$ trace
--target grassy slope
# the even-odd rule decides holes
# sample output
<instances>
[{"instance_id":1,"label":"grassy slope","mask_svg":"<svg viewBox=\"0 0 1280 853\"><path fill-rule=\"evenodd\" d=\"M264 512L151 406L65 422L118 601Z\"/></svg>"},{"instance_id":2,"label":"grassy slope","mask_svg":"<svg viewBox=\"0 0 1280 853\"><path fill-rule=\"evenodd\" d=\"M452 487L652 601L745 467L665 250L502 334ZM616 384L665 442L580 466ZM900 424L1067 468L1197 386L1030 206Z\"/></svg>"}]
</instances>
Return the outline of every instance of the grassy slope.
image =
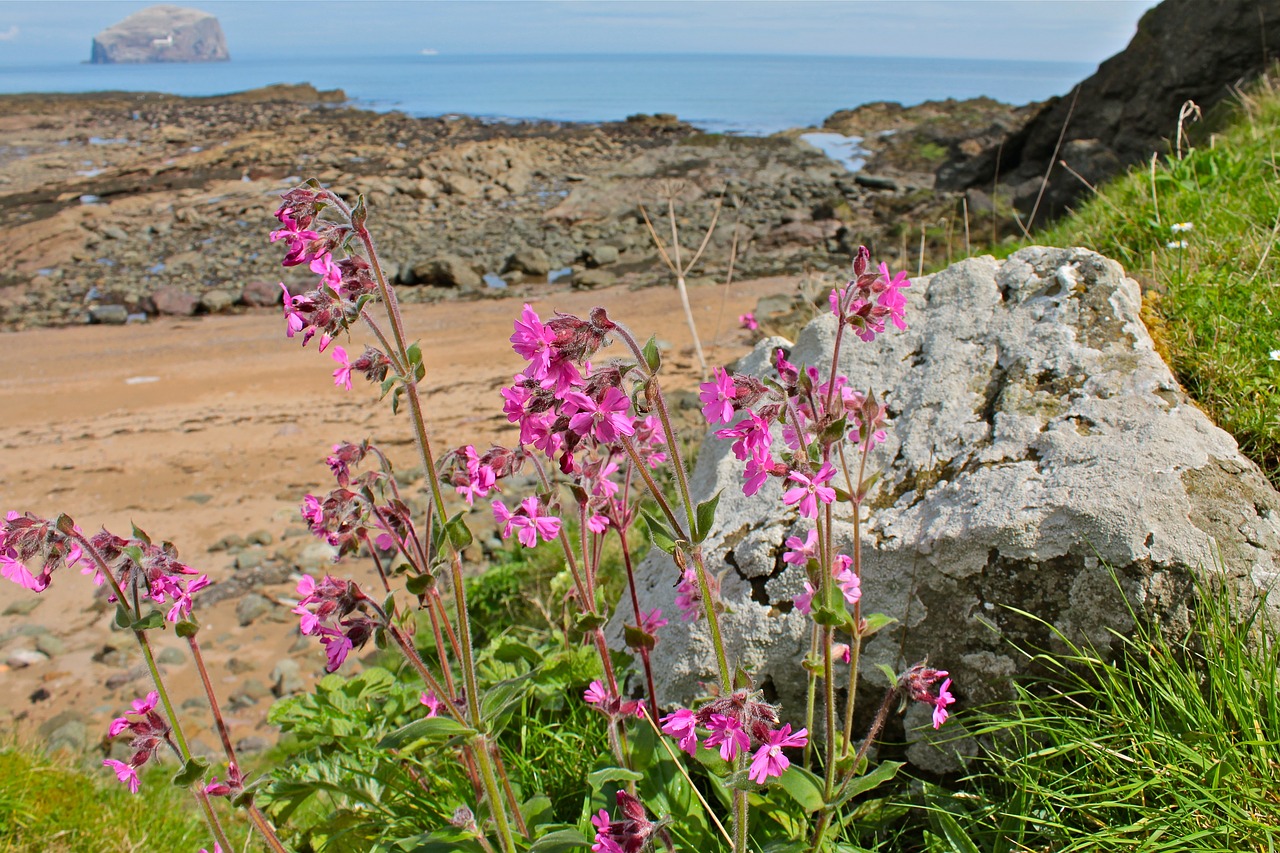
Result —
<instances>
[{"instance_id":1,"label":"grassy slope","mask_svg":"<svg viewBox=\"0 0 1280 853\"><path fill-rule=\"evenodd\" d=\"M47 757L39 748L9 744L0 746L0 850L4 853L81 853L101 853L105 851L195 851L212 847L210 836L190 795L171 785L168 778L175 770L172 760L154 773L144 774L142 791L133 796L106 767L93 772L69 768L65 753ZM244 835L237 829L233 837Z\"/></svg>"},{"instance_id":2,"label":"grassy slope","mask_svg":"<svg viewBox=\"0 0 1280 853\"><path fill-rule=\"evenodd\" d=\"M1273 483L1280 484L1280 390L1280 302L1276 298L1280 280L1280 252L1273 248L1280 229L1280 183L1277 179L1277 149L1280 145L1280 94L1274 82L1264 82L1242 98L1241 107L1226 126L1192 148L1153 167L1140 168L1104 187L1075 214L1035 237L1036 244L1086 246L1119 261L1145 285L1151 330L1186 389L1220 425L1236 437L1243 451L1261 466ZM1186 232L1172 229L1183 222L1192 225Z\"/></svg>"}]
</instances>

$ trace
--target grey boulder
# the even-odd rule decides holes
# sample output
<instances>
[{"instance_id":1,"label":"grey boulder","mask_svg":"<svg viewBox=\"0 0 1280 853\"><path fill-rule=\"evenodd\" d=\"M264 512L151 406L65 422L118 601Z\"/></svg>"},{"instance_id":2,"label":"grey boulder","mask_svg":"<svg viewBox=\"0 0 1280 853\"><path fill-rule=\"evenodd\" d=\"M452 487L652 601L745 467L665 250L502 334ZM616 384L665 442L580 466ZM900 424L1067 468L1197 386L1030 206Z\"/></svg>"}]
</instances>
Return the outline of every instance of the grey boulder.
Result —
<instances>
[{"instance_id":1,"label":"grey boulder","mask_svg":"<svg viewBox=\"0 0 1280 853\"><path fill-rule=\"evenodd\" d=\"M889 439L872 453L868 470L883 472L864 509L863 614L881 612L898 620L865 642L858 707L875 708L887 684L878 663L899 672L920 660L950 671L961 705L975 705L1008 696L1009 679L1027 665L1010 643L1044 649L1060 648L1053 631L1105 653L1137 614L1178 630L1186 625L1195 577L1220 579L1254 602L1276 581L1280 497L1229 436L1191 403L1156 352L1139 316L1140 290L1115 262L1087 250L1032 247L1005 259L973 258L911 283L905 333L893 330L868 345L846 334L839 367L856 388L871 389L890 407ZM805 579L802 571L782 561L787 536L804 536L811 524L781 502L781 483L773 478L754 499L742 495L742 467L726 442L707 434L691 483L696 501L721 492L716 528L702 546L709 572L723 575L724 627L731 664L745 667L792 721L803 716L810 620L791 606ZM688 703L717 677L705 620L681 622L673 603L678 572L668 555L654 550L639 566L637 580L644 610L660 606L670 619L652 655L660 703ZM835 320L825 311L804 328L790 354L792 362L827 367ZM762 342L743 362L743 370L764 373L777 338ZM849 554L852 538L849 504L840 503L835 530L841 550ZM610 628L620 638L621 615Z\"/></svg>"}]
</instances>

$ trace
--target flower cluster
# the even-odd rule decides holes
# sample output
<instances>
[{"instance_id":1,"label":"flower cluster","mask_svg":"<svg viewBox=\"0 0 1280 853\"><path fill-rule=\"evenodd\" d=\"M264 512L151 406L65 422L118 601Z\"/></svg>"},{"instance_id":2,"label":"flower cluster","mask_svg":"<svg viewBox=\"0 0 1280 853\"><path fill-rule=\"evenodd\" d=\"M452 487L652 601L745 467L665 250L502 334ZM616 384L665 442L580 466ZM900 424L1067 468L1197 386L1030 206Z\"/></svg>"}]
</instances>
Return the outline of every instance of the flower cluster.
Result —
<instances>
[{"instance_id":1,"label":"flower cluster","mask_svg":"<svg viewBox=\"0 0 1280 853\"><path fill-rule=\"evenodd\" d=\"M236 797L244 790L245 780L240 770L234 762L228 763L227 778L223 781L219 781L217 776L213 776L208 784L204 785L204 792L209 795L230 798Z\"/></svg>"},{"instance_id":2,"label":"flower cluster","mask_svg":"<svg viewBox=\"0 0 1280 853\"><path fill-rule=\"evenodd\" d=\"M291 611L300 617L300 630L303 635L317 635L325 649L328 661L327 671L334 672L339 668L352 650L362 648L375 631L378 623L368 615L365 608L372 604L355 583L326 576L318 582L305 574L298 583L297 590L302 599Z\"/></svg>"},{"instance_id":3,"label":"flower cluster","mask_svg":"<svg viewBox=\"0 0 1280 853\"><path fill-rule=\"evenodd\" d=\"M320 278L314 289L296 295L281 281L287 337L293 337L301 331L304 346L318 333L321 352L359 316L365 301L378 290L373 267L366 258L349 251L348 244L355 229L349 224L340 224L320 218L322 209L337 202L327 191L305 186L286 192L275 215L283 227L270 233L271 242L284 241L288 249L282 263L286 267L305 265ZM370 374L381 368L385 374L386 355L373 349L357 360L365 363L360 365L348 361L345 351L336 359L341 366L335 373L335 383L350 388L351 369ZM339 250L345 251L345 257L334 259Z\"/></svg>"},{"instance_id":4,"label":"flower cluster","mask_svg":"<svg viewBox=\"0 0 1280 853\"><path fill-rule=\"evenodd\" d=\"M37 593L47 589L54 570L76 564L83 555L78 543L58 529L55 523L32 515L9 511L0 527L0 575ZM39 571L34 573L27 566L39 565Z\"/></svg>"},{"instance_id":5,"label":"flower cluster","mask_svg":"<svg viewBox=\"0 0 1280 853\"><path fill-rule=\"evenodd\" d=\"M632 700L624 700L611 690L601 681L597 679L592 681L584 692L583 697L586 702L613 719L630 716L643 717L643 703Z\"/></svg>"},{"instance_id":6,"label":"flower cluster","mask_svg":"<svg viewBox=\"0 0 1280 853\"><path fill-rule=\"evenodd\" d=\"M611 820L607 810L602 809L590 820L597 830L591 849L597 853L637 853L642 850L655 834L664 832L659 825L649 820L642 803L635 797L620 789L614 798L623 815L617 820Z\"/></svg>"},{"instance_id":7,"label":"flower cluster","mask_svg":"<svg viewBox=\"0 0 1280 853\"><path fill-rule=\"evenodd\" d=\"M923 664L915 664L900 679L900 687L905 690L910 699L933 706L933 725L936 730L945 722L949 715L946 707L956 701L949 691L951 681L947 671L934 670Z\"/></svg>"},{"instance_id":8,"label":"flower cluster","mask_svg":"<svg viewBox=\"0 0 1280 853\"><path fill-rule=\"evenodd\" d=\"M886 330L885 320L889 320L900 330L907 329L904 317L906 297L902 291L911 285L904 271L891 276L886 263L879 264L879 274L868 272L869 252L865 246L859 248L853 264L855 277L842 288L833 289L829 297L829 303L833 312L842 324L847 324L862 340L869 342Z\"/></svg>"},{"instance_id":9,"label":"flower cluster","mask_svg":"<svg viewBox=\"0 0 1280 853\"><path fill-rule=\"evenodd\" d=\"M131 792L136 793L139 787L138 769L149 761L164 744L172 745L169 740L171 725L155 710L159 700L158 692L152 691L141 699L136 699L131 703L132 709L127 715L114 719L109 728L108 737L115 738L127 731L133 736L130 745L132 754L127 763L112 759L103 760L103 765L114 770L119 780L128 785ZM138 719L129 719L130 713Z\"/></svg>"},{"instance_id":10,"label":"flower cluster","mask_svg":"<svg viewBox=\"0 0 1280 853\"><path fill-rule=\"evenodd\" d=\"M154 544L141 533L126 539L104 530L86 539L104 566L89 563L77 538L81 533L73 527L74 537L59 528L57 522L10 511L0 526L0 574L37 593L46 589L55 570L81 563L81 574L92 575L96 585L106 583L101 567L110 572L123 590L134 589L157 604L170 604L165 618L175 623L190 615L193 604L192 595L210 584L207 576L178 561L176 553L167 543L163 547ZM39 571L32 573L30 566L40 565ZM116 602L113 593L107 600Z\"/></svg>"},{"instance_id":11,"label":"flower cluster","mask_svg":"<svg viewBox=\"0 0 1280 853\"><path fill-rule=\"evenodd\" d=\"M379 548L388 549L412 536L411 510L397 495L395 481L385 470L375 469L359 473L354 470L370 456L383 460L382 452L375 446L364 442L360 444L345 443L335 444L326 461L339 486L323 498L307 494L303 499L300 512L312 533L337 549L339 557L357 553L373 539ZM379 492L391 492L384 500L376 497Z\"/></svg>"},{"instance_id":12,"label":"flower cluster","mask_svg":"<svg viewBox=\"0 0 1280 853\"><path fill-rule=\"evenodd\" d=\"M603 309L594 309L587 320L559 313L545 324L527 303L510 339L514 350L529 363L523 372L516 375L512 386L501 391L508 420L520 426L520 444L534 447L553 459L558 453L561 471L572 474L577 468L576 451L617 444L624 438L646 448L650 466L659 464L662 458L654 458L655 447L665 443L665 437L656 419L635 419L630 398L621 387L626 370L615 366L593 371L590 360L616 328Z\"/></svg>"},{"instance_id":13,"label":"flower cluster","mask_svg":"<svg viewBox=\"0 0 1280 853\"><path fill-rule=\"evenodd\" d=\"M680 709L662 718L662 730L677 739L680 748L690 755L695 755L699 744L699 728L708 732L701 741L704 747L717 749L723 760L732 761L740 754L755 750L748 776L759 784L764 784L768 778L780 776L791 763L782 749L805 746L809 741L806 728L793 732L789 723L778 728L777 707L759 700L758 694L739 689L728 696L713 700L696 711Z\"/></svg>"}]
</instances>

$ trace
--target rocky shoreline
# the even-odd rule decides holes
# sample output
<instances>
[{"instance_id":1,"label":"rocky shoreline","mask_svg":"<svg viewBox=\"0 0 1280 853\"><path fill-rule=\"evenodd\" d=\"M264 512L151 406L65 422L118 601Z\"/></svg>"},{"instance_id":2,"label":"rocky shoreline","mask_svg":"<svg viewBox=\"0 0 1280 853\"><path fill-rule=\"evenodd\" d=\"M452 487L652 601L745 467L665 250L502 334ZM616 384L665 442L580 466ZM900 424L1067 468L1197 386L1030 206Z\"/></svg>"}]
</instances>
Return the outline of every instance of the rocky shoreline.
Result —
<instances>
[{"instance_id":1,"label":"rocky shoreline","mask_svg":"<svg viewBox=\"0 0 1280 853\"><path fill-rule=\"evenodd\" d=\"M13 261L0 279L0 328L139 321L148 316L235 312L279 304L278 280L301 286L307 277L282 270L266 238L278 193L302 179L314 176L347 198L366 194L388 266L409 302L506 295L533 297L549 289L657 285L669 281L640 214L640 204L660 215L673 196L685 243L697 245L723 191L727 202L694 280L722 281L736 237L736 277L840 271L860 243L912 270L920 264L920 229L925 229L925 265L946 261L949 245L962 250L965 205L976 228L984 215L996 219L992 204L934 192L934 171L977 150L968 142L1016 127L1030 111L983 99L903 107L877 104L833 115L823 130L860 135L869 153L866 168L852 173L800 139L803 129L758 139L705 134L671 116L634 116L622 123L490 123L462 116L421 118L351 109L340 91L320 92L305 83L200 99L139 92L0 96L0 225L9 237Z\"/></svg>"}]
</instances>

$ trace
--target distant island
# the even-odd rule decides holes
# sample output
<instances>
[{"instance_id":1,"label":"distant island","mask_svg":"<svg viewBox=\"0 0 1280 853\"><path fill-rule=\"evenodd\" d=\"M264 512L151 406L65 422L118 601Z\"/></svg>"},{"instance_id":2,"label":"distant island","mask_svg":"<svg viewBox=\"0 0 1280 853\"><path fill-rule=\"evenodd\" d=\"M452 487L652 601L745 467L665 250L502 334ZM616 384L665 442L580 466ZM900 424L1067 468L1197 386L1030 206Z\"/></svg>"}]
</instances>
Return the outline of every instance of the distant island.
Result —
<instances>
[{"instance_id":1,"label":"distant island","mask_svg":"<svg viewBox=\"0 0 1280 853\"><path fill-rule=\"evenodd\" d=\"M139 11L101 32L93 38L90 64L154 63L226 61L230 58L222 28L215 16L199 10L169 5L155 5Z\"/></svg>"}]
</instances>

